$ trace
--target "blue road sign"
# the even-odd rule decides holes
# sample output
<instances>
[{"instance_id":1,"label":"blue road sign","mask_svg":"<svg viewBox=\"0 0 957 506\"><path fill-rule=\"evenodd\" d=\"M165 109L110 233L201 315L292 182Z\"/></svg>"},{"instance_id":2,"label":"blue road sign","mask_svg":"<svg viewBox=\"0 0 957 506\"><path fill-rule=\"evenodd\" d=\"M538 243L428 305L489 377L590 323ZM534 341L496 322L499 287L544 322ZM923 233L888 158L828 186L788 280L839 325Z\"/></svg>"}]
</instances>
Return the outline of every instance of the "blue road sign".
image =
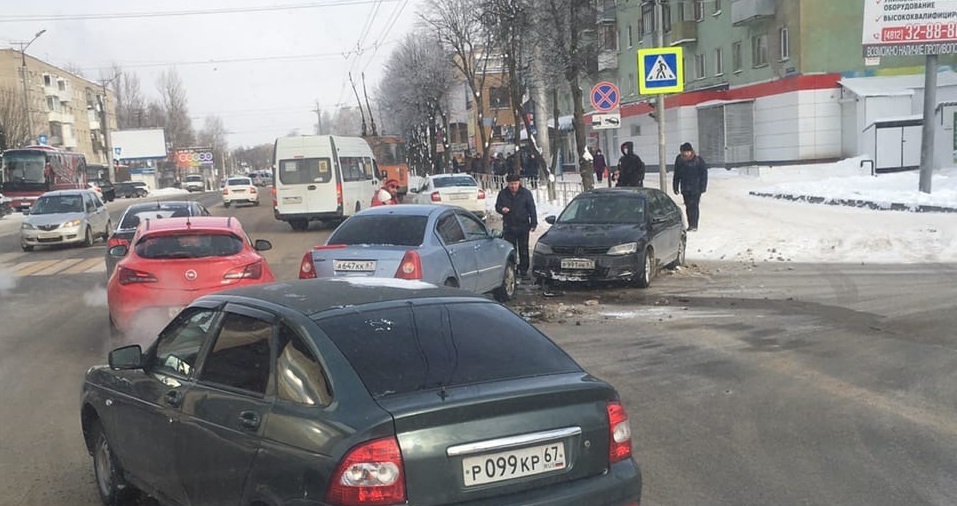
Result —
<instances>
[{"instance_id":1,"label":"blue road sign","mask_svg":"<svg viewBox=\"0 0 957 506\"><path fill-rule=\"evenodd\" d=\"M679 93L684 89L682 47L675 48L653 48L638 51L639 83L639 93L644 94Z\"/></svg>"},{"instance_id":2,"label":"blue road sign","mask_svg":"<svg viewBox=\"0 0 957 506\"><path fill-rule=\"evenodd\" d=\"M48 138L47 134L39 134L37 138L37 143L40 145L47 145L48 143Z\"/></svg>"},{"instance_id":3,"label":"blue road sign","mask_svg":"<svg viewBox=\"0 0 957 506\"><path fill-rule=\"evenodd\" d=\"M597 111L604 112L613 111L619 107L620 97L620 92L618 87L614 83L608 82L600 82L593 87L591 91L591 101L593 106Z\"/></svg>"}]
</instances>

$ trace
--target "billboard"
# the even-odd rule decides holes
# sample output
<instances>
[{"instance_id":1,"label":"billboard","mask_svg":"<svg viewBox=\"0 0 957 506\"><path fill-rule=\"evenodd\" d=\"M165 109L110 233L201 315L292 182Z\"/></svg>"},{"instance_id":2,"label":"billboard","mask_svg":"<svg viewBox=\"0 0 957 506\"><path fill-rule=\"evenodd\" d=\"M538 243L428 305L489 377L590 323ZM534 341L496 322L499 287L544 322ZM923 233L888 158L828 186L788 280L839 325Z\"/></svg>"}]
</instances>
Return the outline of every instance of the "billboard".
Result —
<instances>
[{"instance_id":1,"label":"billboard","mask_svg":"<svg viewBox=\"0 0 957 506\"><path fill-rule=\"evenodd\" d=\"M163 129L137 129L135 130L118 130L110 133L111 146L114 152L114 158L120 160L166 159L167 153L165 135Z\"/></svg>"},{"instance_id":2,"label":"billboard","mask_svg":"<svg viewBox=\"0 0 957 506\"><path fill-rule=\"evenodd\" d=\"M205 147L187 148L175 149L172 154L172 160L175 164L177 168L185 169L205 167L214 167L214 156L211 148Z\"/></svg>"},{"instance_id":3,"label":"billboard","mask_svg":"<svg viewBox=\"0 0 957 506\"><path fill-rule=\"evenodd\" d=\"M886 56L917 56L935 54L957 54L957 0L869 0L864 2L863 31L863 57L868 58L876 58Z\"/></svg>"}]
</instances>

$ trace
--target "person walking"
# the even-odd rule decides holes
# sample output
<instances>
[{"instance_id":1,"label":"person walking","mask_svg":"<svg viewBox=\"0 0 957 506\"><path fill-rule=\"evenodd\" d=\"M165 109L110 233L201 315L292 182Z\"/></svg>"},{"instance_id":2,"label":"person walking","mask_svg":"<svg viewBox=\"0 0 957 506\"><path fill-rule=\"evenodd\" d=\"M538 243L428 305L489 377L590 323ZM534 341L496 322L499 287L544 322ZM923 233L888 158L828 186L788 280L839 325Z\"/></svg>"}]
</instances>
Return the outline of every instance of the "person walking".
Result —
<instances>
[{"instance_id":1,"label":"person walking","mask_svg":"<svg viewBox=\"0 0 957 506\"><path fill-rule=\"evenodd\" d=\"M633 142L629 141L621 145L622 156L619 161L618 170L616 171L617 179L617 187L642 187L645 174L645 165L639 156L634 153Z\"/></svg>"},{"instance_id":2,"label":"person walking","mask_svg":"<svg viewBox=\"0 0 957 506\"><path fill-rule=\"evenodd\" d=\"M701 195L707 191L708 171L705 161L696 154L690 143L686 142L680 146L680 153L675 160L673 182L673 190L676 195L680 192L684 200L688 222L688 231L697 231L700 213L699 208Z\"/></svg>"},{"instance_id":3,"label":"person walking","mask_svg":"<svg viewBox=\"0 0 957 506\"><path fill-rule=\"evenodd\" d=\"M607 164L604 155L599 147L595 152L593 164L594 169L597 182L602 182L604 174L607 169Z\"/></svg>"},{"instance_id":4,"label":"person walking","mask_svg":"<svg viewBox=\"0 0 957 506\"><path fill-rule=\"evenodd\" d=\"M537 211L532 193L521 185L521 178L515 174L507 176L507 186L500 191L497 197L495 208L498 213L502 215L503 223L503 238L513 244L519 256L518 273L521 278L528 278L529 260L529 233L537 229Z\"/></svg>"},{"instance_id":5,"label":"person walking","mask_svg":"<svg viewBox=\"0 0 957 506\"><path fill-rule=\"evenodd\" d=\"M371 207L386 205L394 205L398 204L398 196L397 198L399 184L397 180L393 179L387 179L373 197L370 206Z\"/></svg>"}]
</instances>

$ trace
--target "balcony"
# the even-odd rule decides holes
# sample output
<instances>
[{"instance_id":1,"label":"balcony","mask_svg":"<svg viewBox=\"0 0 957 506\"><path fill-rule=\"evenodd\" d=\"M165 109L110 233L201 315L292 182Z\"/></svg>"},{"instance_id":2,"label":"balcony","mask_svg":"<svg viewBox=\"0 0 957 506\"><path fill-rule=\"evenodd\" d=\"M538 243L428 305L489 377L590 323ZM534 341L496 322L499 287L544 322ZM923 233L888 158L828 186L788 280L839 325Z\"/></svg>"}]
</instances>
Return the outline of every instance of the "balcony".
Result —
<instances>
[{"instance_id":1,"label":"balcony","mask_svg":"<svg viewBox=\"0 0 957 506\"><path fill-rule=\"evenodd\" d=\"M697 40L697 34L698 22L692 20L690 21L681 21L673 22L671 31L669 36L671 41L670 46L676 46L690 44L695 44Z\"/></svg>"},{"instance_id":2,"label":"balcony","mask_svg":"<svg viewBox=\"0 0 957 506\"><path fill-rule=\"evenodd\" d=\"M87 116L90 130L100 130L100 123L98 114L92 110L87 110Z\"/></svg>"},{"instance_id":3,"label":"balcony","mask_svg":"<svg viewBox=\"0 0 957 506\"><path fill-rule=\"evenodd\" d=\"M599 72L607 70L617 69L619 65L619 56L617 51L604 50L599 53L597 69Z\"/></svg>"},{"instance_id":4,"label":"balcony","mask_svg":"<svg viewBox=\"0 0 957 506\"><path fill-rule=\"evenodd\" d=\"M775 16L775 0L732 0L731 7L731 17L734 27L769 18Z\"/></svg>"},{"instance_id":5,"label":"balcony","mask_svg":"<svg viewBox=\"0 0 957 506\"><path fill-rule=\"evenodd\" d=\"M599 24L606 24L610 23L613 24L617 22L617 18L616 5L614 0L604 0L598 2L597 9L597 13L596 22Z\"/></svg>"}]
</instances>

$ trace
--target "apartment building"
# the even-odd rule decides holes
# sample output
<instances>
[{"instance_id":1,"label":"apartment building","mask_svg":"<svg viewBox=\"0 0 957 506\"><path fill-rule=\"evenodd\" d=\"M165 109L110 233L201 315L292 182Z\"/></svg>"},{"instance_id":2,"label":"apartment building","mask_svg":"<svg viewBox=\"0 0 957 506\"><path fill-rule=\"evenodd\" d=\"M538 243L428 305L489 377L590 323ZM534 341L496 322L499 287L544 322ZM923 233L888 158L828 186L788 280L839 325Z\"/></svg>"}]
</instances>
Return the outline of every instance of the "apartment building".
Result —
<instances>
[{"instance_id":1,"label":"apartment building","mask_svg":"<svg viewBox=\"0 0 957 506\"><path fill-rule=\"evenodd\" d=\"M116 129L115 94L108 88L105 93L101 85L14 49L0 49L0 91L9 96L16 96L21 105L25 94L32 131L28 139L22 140L26 144L36 143L40 135L46 135L49 145L84 154L88 163L108 164L108 159L101 113L105 106L108 131ZM24 73L27 84L24 88Z\"/></svg>"},{"instance_id":2,"label":"apartment building","mask_svg":"<svg viewBox=\"0 0 957 506\"><path fill-rule=\"evenodd\" d=\"M859 154L845 151L858 143L842 141L842 101L846 101L841 79L875 76L923 73L923 58L914 57L865 62L860 48L864 0L660 0L666 46L682 46L684 53L685 92L666 97L667 162L671 164L681 142L692 142L704 158L715 166L831 159ZM657 122L653 115L655 97L638 94L637 50L656 47L656 0L599 0L602 4L614 3L614 15L620 40L616 80L622 92L622 124L617 130L590 131L590 141L615 154L621 141L634 141L638 152L649 165L657 165ZM941 56L940 65L954 65L955 58Z\"/></svg>"}]
</instances>

